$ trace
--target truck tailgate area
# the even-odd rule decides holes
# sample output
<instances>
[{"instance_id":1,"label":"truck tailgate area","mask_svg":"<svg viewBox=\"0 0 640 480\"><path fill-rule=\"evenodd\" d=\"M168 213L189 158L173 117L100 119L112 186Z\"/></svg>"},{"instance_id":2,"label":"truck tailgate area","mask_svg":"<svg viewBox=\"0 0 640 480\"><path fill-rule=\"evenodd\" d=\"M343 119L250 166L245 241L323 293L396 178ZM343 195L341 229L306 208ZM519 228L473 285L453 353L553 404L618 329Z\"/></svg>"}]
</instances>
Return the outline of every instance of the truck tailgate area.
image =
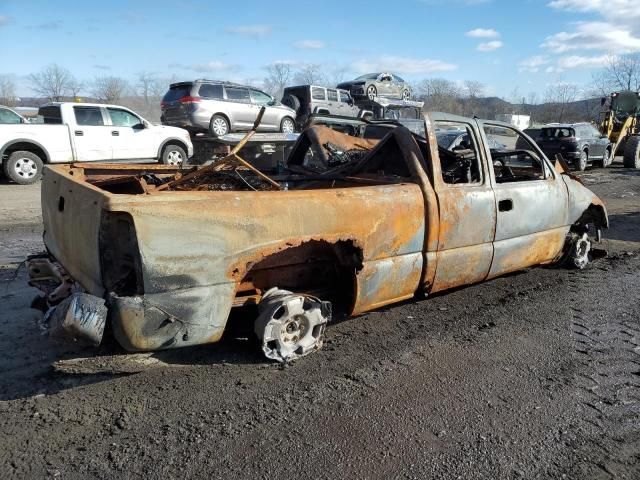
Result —
<instances>
[{"instance_id":1,"label":"truck tailgate area","mask_svg":"<svg viewBox=\"0 0 640 480\"><path fill-rule=\"evenodd\" d=\"M66 171L45 168L43 178L41 202L44 227L44 243L50 254L57 259L77 282L91 294L102 297L105 291L102 285L99 255L99 233L102 209L108 197L87 183L74 181L72 174L78 174L78 170L70 169Z\"/></svg>"}]
</instances>

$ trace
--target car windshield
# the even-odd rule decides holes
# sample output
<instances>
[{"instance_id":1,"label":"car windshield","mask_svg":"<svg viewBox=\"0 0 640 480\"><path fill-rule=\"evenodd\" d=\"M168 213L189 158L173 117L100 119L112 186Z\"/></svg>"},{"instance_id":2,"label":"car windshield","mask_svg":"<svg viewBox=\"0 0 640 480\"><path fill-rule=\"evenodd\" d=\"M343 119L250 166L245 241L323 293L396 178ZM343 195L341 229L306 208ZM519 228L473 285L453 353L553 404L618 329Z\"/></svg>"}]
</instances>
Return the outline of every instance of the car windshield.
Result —
<instances>
[{"instance_id":1,"label":"car windshield","mask_svg":"<svg viewBox=\"0 0 640 480\"><path fill-rule=\"evenodd\" d=\"M561 127L555 128L543 128L541 131L541 136L543 139L562 138L566 138L573 137L574 133L573 129L569 128Z\"/></svg>"},{"instance_id":2,"label":"car windshield","mask_svg":"<svg viewBox=\"0 0 640 480\"><path fill-rule=\"evenodd\" d=\"M379 73L372 73L364 75L363 75L355 79L356 81L361 80L368 80L377 79L377 78L379 75Z\"/></svg>"}]
</instances>

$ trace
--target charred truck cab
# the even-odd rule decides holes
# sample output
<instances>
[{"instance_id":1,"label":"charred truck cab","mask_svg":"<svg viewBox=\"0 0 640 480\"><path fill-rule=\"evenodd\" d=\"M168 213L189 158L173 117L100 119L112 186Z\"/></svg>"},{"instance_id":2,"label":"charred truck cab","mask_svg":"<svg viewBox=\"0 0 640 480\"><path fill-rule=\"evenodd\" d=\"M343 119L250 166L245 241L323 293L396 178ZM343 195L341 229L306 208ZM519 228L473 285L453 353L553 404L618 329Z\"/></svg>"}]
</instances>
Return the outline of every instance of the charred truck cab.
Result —
<instances>
[{"instance_id":1,"label":"charred truck cab","mask_svg":"<svg viewBox=\"0 0 640 480\"><path fill-rule=\"evenodd\" d=\"M609 225L604 204L557 163L553 165L536 146L513 127L498 123L434 113L424 116L425 133L416 136L403 126L386 125L386 134L352 136L321 125L310 126L301 135L293 149L284 174L268 177L244 162L237 151L210 166L188 169L157 165L75 164L46 168L42 188L42 204L47 254L29 261L30 282L42 289L45 321L52 335L98 344L108 323L117 341L129 351L146 351L217 342L236 316L229 314L237 309L254 312L253 328L268 359L287 361L321 348L323 332L332 315L332 305L341 305L351 316L414 297L481 281L535 265L566 261L580 269L588 262L592 238ZM467 131L468 138L450 150L437 146L435 129Z\"/></svg>"}]
</instances>

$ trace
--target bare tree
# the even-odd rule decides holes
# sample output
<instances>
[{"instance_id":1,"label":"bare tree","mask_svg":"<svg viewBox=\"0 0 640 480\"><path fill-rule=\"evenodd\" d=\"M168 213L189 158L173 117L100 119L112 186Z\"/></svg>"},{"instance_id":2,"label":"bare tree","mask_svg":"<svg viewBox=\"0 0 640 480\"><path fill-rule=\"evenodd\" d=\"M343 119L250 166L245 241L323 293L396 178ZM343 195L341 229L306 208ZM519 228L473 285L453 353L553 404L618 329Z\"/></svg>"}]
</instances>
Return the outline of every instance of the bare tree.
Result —
<instances>
[{"instance_id":1,"label":"bare tree","mask_svg":"<svg viewBox=\"0 0 640 480\"><path fill-rule=\"evenodd\" d=\"M70 81L68 89L71 96L75 99L79 98L80 92L84 89L85 85L82 81L77 80L76 78L72 78L72 80Z\"/></svg>"},{"instance_id":2,"label":"bare tree","mask_svg":"<svg viewBox=\"0 0 640 480\"><path fill-rule=\"evenodd\" d=\"M178 82L178 77L174 74L170 77L165 77L161 78L159 77L155 78L151 85L150 92L154 98L162 98L169 88L171 84Z\"/></svg>"},{"instance_id":3,"label":"bare tree","mask_svg":"<svg viewBox=\"0 0 640 480\"><path fill-rule=\"evenodd\" d=\"M430 79L426 79L419 83L417 87L417 97L423 99L425 110L440 111L457 114L462 114L464 107L461 101L462 93L457 84L448 80L440 78L434 78Z\"/></svg>"},{"instance_id":4,"label":"bare tree","mask_svg":"<svg viewBox=\"0 0 640 480\"><path fill-rule=\"evenodd\" d=\"M464 83L464 87L466 91L467 96L470 98L479 98L484 96L486 88L485 85L478 81L470 80L466 80Z\"/></svg>"},{"instance_id":5,"label":"bare tree","mask_svg":"<svg viewBox=\"0 0 640 480\"><path fill-rule=\"evenodd\" d=\"M266 67L267 71L267 76L264 81L264 84L266 92L277 98L281 98L285 86L289 83L291 76L291 65L287 63L279 62L270 65Z\"/></svg>"},{"instance_id":6,"label":"bare tree","mask_svg":"<svg viewBox=\"0 0 640 480\"><path fill-rule=\"evenodd\" d=\"M636 91L640 90L640 54L635 53L617 56L611 55L607 58L606 64L602 70L593 75L593 84L596 91L603 95L609 95L612 91L619 90L632 90Z\"/></svg>"},{"instance_id":7,"label":"bare tree","mask_svg":"<svg viewBox=\"0 0 640 480\"><path fill-rule=\"evenodd\" d=\"M484 84L478 81L470 80L464 81L464 88L465 98L463 103L464 115L474 114L478 114L479 103L478 100L479 98L484 96L485 88Z\"/></svg>"},{"instance_id":8,"label":"bare tree","mask_svg":"<svg viewBox=\"0 0 640 480\"><path fill-rule=\"evenodd\" d=\"M556 122L561 123L569 120L568 109L568 105L576 100L578 91L577 85L562 82L555 85L549 86L545 94L545 107L543 113L544 121L549 122Z\"/></svg>"},{"instance_id":9,"label":"bare tree","mask_svg":"<svg viewBox=\"0 0 640 480\"><path fill-rule=\"evenodd\" d=\"M71 85L75 80L70 71L63 67L56 64L50 64L39 72L29 75L29 79L32 85L33 90L38 94L47 98L53 101L60 101L69 94Z\"/></svg>"},{"instance_id":10,"label":"bare tree","mask_svg":"<svg viewBox=\"0 0 640 480\"><path fill-rule=\"evenodd\" d=\"M108 76L98 77L93 81L92 94L103 102L110 103L117 103L124 94L125 94L129 87L128 82L120 77Z\"/></svg>"},{"instance_id":11,"label":"bare tree","mask_svg":"<svg viewBox=\"0 0 640 480\"><path fill-rule=\"evenodd\" d=\"M323 72L321 66L317 64L308 64L298 70L294 76L294 81L296 84L307 85L318 85L322 86L328 84L328 80L326 76Z\"/></svg>"},{"instance_id":12,"label":"bare tree","mask_svg":"<svg viewBox=\"0 0 640 480\"><path fill-rule=\"evenodd\" d=\"M331 71L326 82L332 86L344 82L347 71L347 68L343 66L344 67L339 67Z\"/></svg>"},{"instance_id":13,"label":"bare tree","mask_svg":"<svg viewBox=\"0 0 640 480\"><path fill-rule=\"evenodd\" d=\"M11 107L15 106L17 102L17 97L15 93L15 83L12 77L8 75L0 75L0 104L5 105Z\"/></svg>"},{"instance_id":14,"label":"bare tree","mask_svg":"<svg viewBox=\"0 0 640 480\"><path fill-rule=\"evenodd\" d=\"M153 73L144 71L138 74L138 81L136 86L139 94L144 98L145 104L149 105L149 104L154 96L153 92L154 88L154 84L157 80L157 76Z\"/></svg>"}]
</instances>

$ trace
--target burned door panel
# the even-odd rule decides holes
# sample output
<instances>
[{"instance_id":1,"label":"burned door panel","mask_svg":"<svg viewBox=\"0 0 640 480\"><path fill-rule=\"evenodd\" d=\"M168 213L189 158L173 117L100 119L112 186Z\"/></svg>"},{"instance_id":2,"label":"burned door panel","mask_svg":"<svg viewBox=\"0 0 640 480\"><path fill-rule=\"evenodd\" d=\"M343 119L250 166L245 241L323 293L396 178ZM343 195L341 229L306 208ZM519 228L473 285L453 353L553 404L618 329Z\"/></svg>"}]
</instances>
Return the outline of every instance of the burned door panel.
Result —
<instances>
[{"instance_id":1,"label":"burned door panel","mask_svg":"<svg viewBox=\"0 0 640 480\"><path fill-rule=\"evenodd\" d=\"M559 174L555 172L539 148L513 127L478 121L487 136L504 147L499 148L487 148L491 159L491 177L494 183L497 212L493 262L489 278L541 263L548 263L557 257L565 242L565 236L569 229L567 189Z\"/></svg>"},{"instance_id":2,"label":"burned door panel","mask_svg":"<svg viewBox=\"0 0 640 480\"><path fill-rule=\"evenodd\" d=\"M448 116L435 121L436 137L443 131L448 132L453 131L457 141L451 143L439 141L438 162L433 162L439 172L434 171L434 181L439 209L439 231L436 274L431 291L435 292L462 285L482 281L488 274L492 259L496 217L494 192L489 182L480 146L479 133L474 124L458 117Z\"/></svg>"}]
</instances>

